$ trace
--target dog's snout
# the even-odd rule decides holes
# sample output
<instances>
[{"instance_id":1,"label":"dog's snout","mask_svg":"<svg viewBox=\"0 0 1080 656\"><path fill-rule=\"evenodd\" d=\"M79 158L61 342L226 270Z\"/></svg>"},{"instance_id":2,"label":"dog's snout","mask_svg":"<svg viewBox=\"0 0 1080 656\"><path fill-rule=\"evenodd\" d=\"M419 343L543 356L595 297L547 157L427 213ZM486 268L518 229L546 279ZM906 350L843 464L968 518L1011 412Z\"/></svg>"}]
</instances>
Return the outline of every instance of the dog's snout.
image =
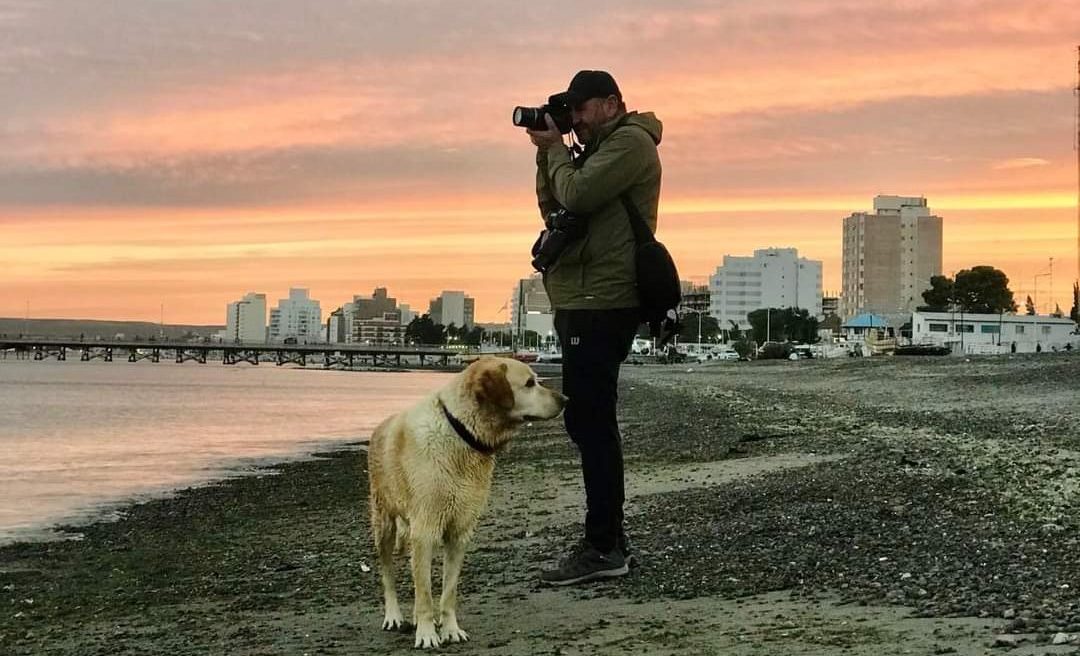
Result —
<instances>
[{"instance_id":1,"label":"dog's snout","mask_svg":"<svg viewBox=\"0 0 1080 656\"><path fill-rule=\"evenodd\" d=\"M564 409L569 401L568 397L561 393L553 390L553 395L556 401L557 406L560 411Z\"/></svg>"}]
</instances>

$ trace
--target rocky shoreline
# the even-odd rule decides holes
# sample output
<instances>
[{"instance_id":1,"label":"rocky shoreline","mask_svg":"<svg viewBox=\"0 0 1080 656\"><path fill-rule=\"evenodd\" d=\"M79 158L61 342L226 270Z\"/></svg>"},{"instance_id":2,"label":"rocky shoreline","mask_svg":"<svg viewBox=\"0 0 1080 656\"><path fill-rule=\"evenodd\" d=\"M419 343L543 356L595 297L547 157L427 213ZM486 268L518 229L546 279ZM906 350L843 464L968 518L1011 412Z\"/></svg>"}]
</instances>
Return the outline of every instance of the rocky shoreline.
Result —
<instances>
[{"instance_id":1,"label":"rocky shoreline","mask_svg":"<svg viewBox=\"0 0 1080 656\"><path fill-rule=\"evenodd\" d=\"M621 404L627 462L629 530L642 564L625 579L569 590L545 591L536 584L536 571L576 539L582 501L575 457L557 421L529 427L500 461L490 507L466 561L462 587L462 623L474 641L444 650L474 653L792 654L1069 653L1080 651L1080 409L1080 356L1048 355L1005 358L894 358L829 361L737 363L624 369ZM121 521L80 527L81 541L19 544L0 548L0 652L15 654L358 654L410 650L411 638L379 631L379 590L367 528L364 453L350 449L130 507Z\"/></svg>"}]
</instances>

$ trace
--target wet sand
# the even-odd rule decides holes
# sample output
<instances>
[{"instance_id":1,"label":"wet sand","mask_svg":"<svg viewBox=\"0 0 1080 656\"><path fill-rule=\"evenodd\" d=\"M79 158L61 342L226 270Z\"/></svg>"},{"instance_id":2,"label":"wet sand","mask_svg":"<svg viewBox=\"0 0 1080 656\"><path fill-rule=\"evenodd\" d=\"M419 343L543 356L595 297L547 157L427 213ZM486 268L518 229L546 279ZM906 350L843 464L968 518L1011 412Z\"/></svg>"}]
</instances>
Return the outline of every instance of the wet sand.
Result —
<instances>
[{"instance_id":1,"label":"wet sand","mask_svg":"<svg viewBox=\"0 0 1080 656\"><path fill-rule=\"evenodd\" d=\"M641 563L626 579L551 591L536 584L537 572L568 548L580 530L582 496L576 459L558 421L524 430L497 466L493 498L465 562L459 617L472 642L442 647L441 652L488 654L1000 654L995 642L1018 644L1009 654L1073 653L1079 650L1080 604L1080 356L1048 355L999 359L917 358L625 367L620 405L627 463L628 530ZM0 549L0 654L376 654L412 651L412 635L381 632L381 598L367 526L365 456L357 447L130 507L120 521L75 528L85 536L79 541L19 544ZM411 598L402 562L402 601Z\"/></svg>"}]
</instances>

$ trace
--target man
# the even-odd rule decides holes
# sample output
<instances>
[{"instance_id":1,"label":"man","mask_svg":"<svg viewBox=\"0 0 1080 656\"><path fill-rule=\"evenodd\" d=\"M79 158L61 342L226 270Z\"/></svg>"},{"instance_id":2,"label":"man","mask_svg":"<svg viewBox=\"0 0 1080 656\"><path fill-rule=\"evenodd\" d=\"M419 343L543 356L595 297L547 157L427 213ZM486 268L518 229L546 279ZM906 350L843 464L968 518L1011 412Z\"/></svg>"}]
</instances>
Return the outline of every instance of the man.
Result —
<instances>
[{"instance_id":1,"label":"man","mask_svg":"<svg viewBox=\"0 0 1080 656\"><path fill-rule=\"evenodd\" d=\"M584 150L574 158L551 117L546 117L548 130L528 130L531 140L537 147L537 192L542 217L560 206L587 223L587 235L568 245L544 274L544 281L555 315L555 327L563 349L563 391L570 399L563 415L568 434L580 451L587 506L584 538L557 568L540 573L543 583L565 585L601 578L621 576L628 572L628 550L623 526L624 476L621 440L616 417L617 388L620 363L626 358L642 316L636 286L634 233L622 197L626 196L654 233L662 171L657 151L663 127L652 113L628 112L616 82L608 72L584 70L574 76L567 91L552 98L571 107L573 131Z\"/></svg>"}]
</instances>

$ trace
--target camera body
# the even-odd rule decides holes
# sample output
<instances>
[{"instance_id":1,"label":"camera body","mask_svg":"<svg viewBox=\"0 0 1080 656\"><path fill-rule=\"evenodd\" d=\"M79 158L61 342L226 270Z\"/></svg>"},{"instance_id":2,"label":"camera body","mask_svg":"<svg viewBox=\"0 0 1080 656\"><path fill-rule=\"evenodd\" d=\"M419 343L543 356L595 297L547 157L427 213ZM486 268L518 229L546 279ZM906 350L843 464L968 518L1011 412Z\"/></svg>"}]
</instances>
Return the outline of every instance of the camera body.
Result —
<instances>
[{"instance_id":1,"label":"camera body","mask_svg":"<svg viewBox=\"0 0 1080 656\"><path fill-rule=\"evenodd\" d=\"M561 134L567 134L573 129L573 121L570 106L552 95L547 104L540 107L530 107L518 106L513 109L512 121L515 126L535 130L547 130L547 125L543 115L550 114Z\"/></svg>"},{"instance_id":2,"label":"camera body","mask_svg":"<svg viewBox=\"0 0 1080 656\"><path fill-rule=\"evenodd\" d=\"M541 232L532 248L533 258L531 264L537 271L544 273L558 258L568 245L584 237L587 232L587 223L585 219L572 214L564 208L560 207L548 213L544 218L546 229Z\"/></svg>"}]
</instances>

